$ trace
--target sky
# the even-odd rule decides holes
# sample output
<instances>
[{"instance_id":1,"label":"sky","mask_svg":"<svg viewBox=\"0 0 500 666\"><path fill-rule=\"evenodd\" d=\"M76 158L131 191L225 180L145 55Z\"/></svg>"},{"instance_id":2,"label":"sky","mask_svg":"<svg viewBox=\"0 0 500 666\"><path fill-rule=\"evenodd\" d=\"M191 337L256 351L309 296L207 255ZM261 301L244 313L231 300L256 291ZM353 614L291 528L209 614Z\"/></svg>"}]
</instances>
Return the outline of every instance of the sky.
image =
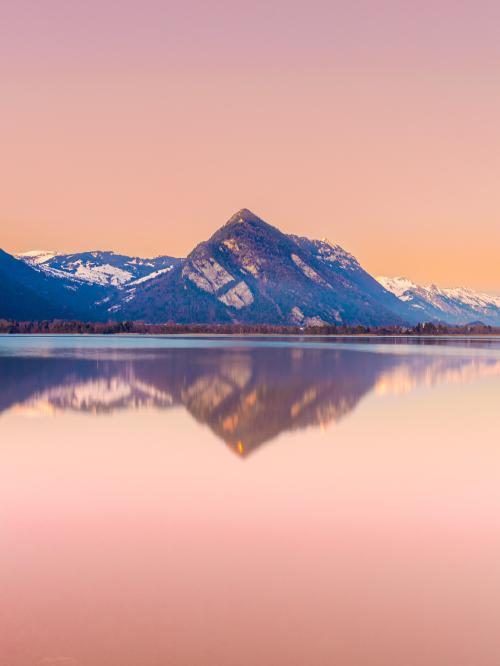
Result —
<instances>
[{"instance_id":1,"label":"sky","mask_svg":"<svg viewBox=\"0 0 500 666\"><path fill-rule=\"evenodd\" d=\"M13 253L37 248L64 251L108 249L146 256L165 254L183 256L222 225L237 210L245 206L285 232L329 239L350 250L372 274L399 275L444 286L464 285L500 293L500 38L500 4L495 0L348 1L132 0L19 0L0 4L0 155L0 247Z\"/></svg>"}]
</instances>

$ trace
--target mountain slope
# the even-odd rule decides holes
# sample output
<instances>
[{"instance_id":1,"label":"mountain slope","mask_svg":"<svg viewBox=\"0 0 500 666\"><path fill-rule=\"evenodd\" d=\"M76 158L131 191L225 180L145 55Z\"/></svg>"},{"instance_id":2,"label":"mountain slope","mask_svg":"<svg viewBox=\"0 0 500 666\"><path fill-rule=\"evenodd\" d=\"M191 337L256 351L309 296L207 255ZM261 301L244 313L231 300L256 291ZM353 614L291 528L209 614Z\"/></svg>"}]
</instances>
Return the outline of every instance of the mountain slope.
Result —
<instances>
[{"instance_id":1,"label":"mountain slope","mask_svg":"<svg viewBox=\"0 0 500 666\"><path fill-rule=\"evenodd\" d=\"M96 287L58 278L47 274L36 267L28 265L0 249L0 318L27 320L61 318L76 318L95 319L105 315L95 303L103 294L102 290Z\"/></svg>"},{"instance_id":2,"label":"mountain slope","mask_svg":"<svg viewBox=\"0 0 500 666\"><path fill-rule=\"evenodd\" d=\"M372 299L379 307L383 307L396 314L403 320L413 323L419 323L417 318L405 303L401 302L393 293L382 285L372 276L363 269L357 259L338 244L334 244L327 239L319 240L311 240L305 237L291 236L301 247L311 253L319 263L341 276L349 283L354 284L358 290Z\"/></svg>"},{"instance_id":3,"label":"mountain slope","mask_svg":"<svg viewBox=\"0 0 500 666\"><path fill-rule=\"evenodd\" d=\"M377 280L417 314L421 321L442 321L452 324L465 324L478 320L489 325L500 326L500 297L482 293L466 288L440 288L435 285L422 286L402 277L391 278L380 276Z\"/></svg>"},{"instance_id":4,"label":"mountain slope","mask_svg":"<svg viewBox=\"0 0 500 666\"><path fill-rule=\"evenodd\" d=\"M364 270L355 257L328 240L311 240L305 237L284 234L246 209L242 209L206 241L196 246L185 260L164 256L148 259L101 251L66 254L36 250L14 257L0 250L0 317L27 319L76 318L84 320L129 319L151 322L272 324L309 326L326 324L369 325L414 324L426 321L464 324L476 321L500 327L500 296L492 296L467 289L441 289L435 285L421 286L403 278L372 277Z\"/></svg>"},{"instance_id":5,"label":"mountain slope","mask_svg":"<svg viewBox=\"0 0 500 666\"><path fill-rule=\"evenodd\" d=\"M162 273L170 270L181 260L167 256L160 256L149 259L118 254L111 251L97 251L67 254L60 254L53 252L36 250L16 255L20 259L33 266L37 266L42 270L56 277L68 278L102 286L117 287L140 280L145 281Z\"/></svg>"},{"instance_id":6,"label":"mountain slope","mask_svg":"<svg viewBox=\"0 0 500 666\"><path fill-rule=\"evenodd\" d=\"M343 323L368 325L402 323L409 309L368 275L350 255L338 247L283 234L245 208L237 213L207 241L199 244L184 261L167 274L159 276L142 285L133 286L124 290L124 297L111 308L116 317L139 319L153 322L172 321L183 323L228 322L313 325ZM347 265L348 260L357 264Z\"/></svg>"}]
</instances>

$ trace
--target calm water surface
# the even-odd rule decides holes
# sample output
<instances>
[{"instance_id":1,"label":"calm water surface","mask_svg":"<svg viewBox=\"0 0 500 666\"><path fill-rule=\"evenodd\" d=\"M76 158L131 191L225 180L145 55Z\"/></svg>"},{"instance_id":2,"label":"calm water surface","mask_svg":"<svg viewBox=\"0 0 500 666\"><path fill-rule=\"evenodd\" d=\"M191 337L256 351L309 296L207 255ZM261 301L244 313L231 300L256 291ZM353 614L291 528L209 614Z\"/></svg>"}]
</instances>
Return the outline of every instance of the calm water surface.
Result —
<instances>
[{"instance_id":1,"label":"calm water surface","mask_svg":"<svg viewBox=\"0 0 500 666\"><path fill-rule=\"evenodd\" d=\"M0 336L0 666L498 666L500 661L500 340L370 340L246 338L24 337Z\"/></svg>"}]
</instances>

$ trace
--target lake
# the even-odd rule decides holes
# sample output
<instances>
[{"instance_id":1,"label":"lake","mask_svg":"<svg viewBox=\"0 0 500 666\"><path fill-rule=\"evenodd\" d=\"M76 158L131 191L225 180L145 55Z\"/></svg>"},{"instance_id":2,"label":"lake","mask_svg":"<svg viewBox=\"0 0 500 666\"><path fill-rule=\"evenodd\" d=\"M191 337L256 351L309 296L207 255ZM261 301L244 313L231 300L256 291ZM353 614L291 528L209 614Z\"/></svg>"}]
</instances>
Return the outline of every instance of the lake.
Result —
<instances>
[{"instance_id":1,"label":"lake","mask_svg":"<svg viewBox=\"0 0 500 666\"><path fill-rule=\"evenodd\" d=\"M317 338L0 336L0 665L11 666L496 666L500 663L500 339Z\"/></svg>"}]
</instances>

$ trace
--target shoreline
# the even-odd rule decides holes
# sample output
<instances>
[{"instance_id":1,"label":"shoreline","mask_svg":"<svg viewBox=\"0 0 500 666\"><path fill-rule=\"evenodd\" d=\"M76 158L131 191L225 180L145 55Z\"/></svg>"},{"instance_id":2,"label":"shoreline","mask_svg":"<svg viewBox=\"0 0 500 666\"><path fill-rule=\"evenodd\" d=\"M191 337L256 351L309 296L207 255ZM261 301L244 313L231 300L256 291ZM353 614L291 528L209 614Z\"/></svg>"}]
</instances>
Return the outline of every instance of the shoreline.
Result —
<instances>
[{"instance_id":1,"label":"shoreline","mask_svg":"<svg viewBox=\"0 0 500 666\"><path fill-rule=\"evenodd\" d=\"M382 338L426 338L447 337L452 338L463 337L467 338L476 337L482 338L500 336L500 326L487 325L480 321L468 322L465 326L431 322L425 322L416 324L368 325L355 324L311 326L305 327L294 325L230 323L220 324L201 323L191 324L181 324L172 322L155 324L138 321L104 322L73 320L43 320L21 321L0 319L0 334L9 335L74 335L163 336L230 336L257 337L265 336L282 337L318 337L370 339L375 337Z\"/></svg>"},{"instance_id":2,"label":"shoreline","mask_svg":"<svg viewBox=\"0 0 500 666\"><path fill-rule=\"evenodd\" d=\"M334 339L392 339L397 340L401 339L442 340L500 340L500 332L488 333L458 333L436 334L398 333L341 333L337 334L327 333L237 333L194 332L176 333L126 333L120 332L106 333L94 332L90 333L72 332L35 332L0 332L0 337L90 337L99 337L108 338L112 337L127 338L250 338L296 338L319 339L323 338Z\"/></svg>"}]
</instances>

